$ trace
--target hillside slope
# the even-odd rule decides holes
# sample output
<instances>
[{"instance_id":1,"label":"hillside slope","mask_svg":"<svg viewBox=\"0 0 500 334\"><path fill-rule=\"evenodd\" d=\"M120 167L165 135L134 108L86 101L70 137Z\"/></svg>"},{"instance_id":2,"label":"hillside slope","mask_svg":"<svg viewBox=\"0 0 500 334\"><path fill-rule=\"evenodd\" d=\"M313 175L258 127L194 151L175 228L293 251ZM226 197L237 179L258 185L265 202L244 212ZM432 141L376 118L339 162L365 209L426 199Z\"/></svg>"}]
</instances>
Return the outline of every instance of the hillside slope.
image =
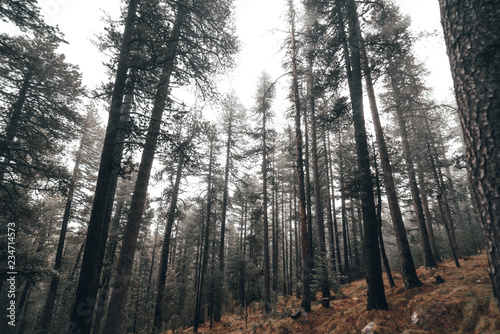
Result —
<instances>
[{"instance_id":1,"label":"hillside slope","mask_svg":"<svg viewBox=\"0 0 500 334\"><path fill-rule=\"evenodd\" d=\"M444 262L434 269L419 268L417 271L425 286L405 291L401 279L396 279L396 286L390 289L386 281L386 293L389 305L389 311L366 311L366 280L359 280L342 287L343 298L332 300L330 309L322 309L319 301L314 303L308 319L290 320L289 313L299 308L300 301L292 297L279 297L273 313L267 316L263 316L257 304L250 307L246 324L243 309L239 315L226 316L220 323L215 324L211 330L207 324L199 329L201 333L339 333L360 333L367 324L374 322L376 326L376 333L469 333L482 334L493 333L500 334L500 312L493 298L491 284L487 270L487 260L485 255L479 255L460 260L461 268L456 268L453 261ZM437 285L436 275L445 280ZM182 332L193 332L191 327Z\"/></svg>"}]
</instances>

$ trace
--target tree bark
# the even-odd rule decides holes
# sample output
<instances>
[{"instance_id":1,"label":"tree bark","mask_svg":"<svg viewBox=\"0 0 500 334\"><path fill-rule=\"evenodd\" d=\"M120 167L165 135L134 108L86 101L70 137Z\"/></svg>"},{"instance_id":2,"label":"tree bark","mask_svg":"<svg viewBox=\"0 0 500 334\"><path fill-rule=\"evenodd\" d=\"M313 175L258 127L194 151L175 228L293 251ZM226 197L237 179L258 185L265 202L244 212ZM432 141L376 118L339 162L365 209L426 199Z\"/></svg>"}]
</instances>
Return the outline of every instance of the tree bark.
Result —
<instances>
[{"instance_id":1,"label":"tree bark","mask_svg":"<svg viewBox=\"0 0 500 334\"><path fill-rule=\"evenodd\" d=\"M440 0L441 18L454 84L466 149L468 168L476 205L484 232L494 295L500 308L500 157L500 49L499 45L500 31L500 1Z\"/></svg>"}]
</instances>

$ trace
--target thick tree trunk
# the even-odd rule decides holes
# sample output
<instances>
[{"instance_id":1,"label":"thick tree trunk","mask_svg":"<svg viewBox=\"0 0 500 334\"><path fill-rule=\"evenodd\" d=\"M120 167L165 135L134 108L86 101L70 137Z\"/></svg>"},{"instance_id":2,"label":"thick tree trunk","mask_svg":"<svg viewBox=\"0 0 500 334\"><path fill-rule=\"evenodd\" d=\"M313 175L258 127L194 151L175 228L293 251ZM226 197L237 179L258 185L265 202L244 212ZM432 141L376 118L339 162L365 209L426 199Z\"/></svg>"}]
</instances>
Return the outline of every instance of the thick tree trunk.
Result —
<instances>
[{"instance_id":1,"label":"thick tree trunk","mask_svg":"<svg viewBox=\"0 0 500 334\"><path fill-rule=\"evenodd\" d=\"M111 234L109 241L106 246L106 252L104 266L101 278L100 288L98 294L98 301L101 303L97 313L95 311L94 326L92 332L95 334L99 334L101 331L101 325L104 314L104 310L107 309L109 292L110 288L109 287L114 267L114 263L116 251L118 244L120 235L119 227L125 204L123 198L117 202L117 204L110 228Z\"/></svg>"},{"instance_id":2,"label":"thick tree trunk","mask_svg":"<svg viewBox=\"0 0 500 334\"><path fill-rule=\"evenodd\" d=\"M107 232L104 225L106 207L113 204L108 202L108 196L110 189L111 176L115 168L114 163L114 152L119 130L122 103L125 90L128 67L128 60L136 13L139 0L130 0L128 10L113 91L109 115L101 158L94 199L87 234L80 275L70 318L68 333L80 332L80 334L89 334L91 329L93 310L100 275L99 260L101 256L101 248L105 241Z\"/></svg>"},{"instance_id":3,"label":"thick tree trunk","mask_svg":"<svg viewBox=\"0 0 500 334\"><path fill-rule=\"evenodd\" d=\"M297 69L296 49L295 38L295 15L293 6L293 2L289 0L289 4L291 31L292 74L292 89L295 114L296 158L296 167L298 182L299 202L300 224L301 249L302 261L301 265L302 269L302 296L301 307L305 312L309 313L311 309L311 301L310 278L312 267L312 261L309 249L310 248L306 213L306 198L304 179L304 166L302 149L303 145L300 119L302 110L300 102L299 87Z\"/></svg>"},{"instance_id":4,"label":"thick tree trunk","mask_svg":"<svg viewBox=\"0 0 500 334\"><path fill-rule=\"evenodd\" d=\"M368 149L367 138L363 113L361 63L359 45L359 34L356 26L357 18L356 3L352 0L347 0L347 16L349 24L349 42L351 54L352 77L349 81L349 88L351 96L357 155L357 160L360 184L360 197L362 203L365 239L363 244L364 248L367 288L367 310L375 309L384 310L388 309L388 305L386 300L382 276L382 272L379 243L378 240L378 228L373 191Z\"/></svg>"},{"instance_id":5,"label":"thick tree trunk","mask_svg":"<svg viewBox=\"0 0 500 334\"><path fill-rule=\"evenodd\" d=\"M441 18L454 84L466 149L469 175L471 181L474 197L486 240L486 245L494 294L500 307L500 157L500 49L499 45L500 33L500 1L440 0Z\"/></svg>"},{"instance_id":6,"label":"thick tree trunk","mask_svg":"<svg viewBox=\"0 0 500 334\"><path fill-rule=\"evenodd\" d=\"M122 317L124 309L126 305L126 301L134 257L140 225L145 208L148 186L159 134L160 133L161 121L164 111L170 85L170 78L174 68L174 63L178 48L181 28L187 15L187 11L186 7L179 5L171 35L171 41L168 60L165 63L155 97L153 108L138 172L134 191L132 197L120 254L117 267L117 275L114 280L113 291L109 305L106 322L104 326L104 333L109 334L118 333L120 329L118 325Z\"/></svg>"}]
</instances>

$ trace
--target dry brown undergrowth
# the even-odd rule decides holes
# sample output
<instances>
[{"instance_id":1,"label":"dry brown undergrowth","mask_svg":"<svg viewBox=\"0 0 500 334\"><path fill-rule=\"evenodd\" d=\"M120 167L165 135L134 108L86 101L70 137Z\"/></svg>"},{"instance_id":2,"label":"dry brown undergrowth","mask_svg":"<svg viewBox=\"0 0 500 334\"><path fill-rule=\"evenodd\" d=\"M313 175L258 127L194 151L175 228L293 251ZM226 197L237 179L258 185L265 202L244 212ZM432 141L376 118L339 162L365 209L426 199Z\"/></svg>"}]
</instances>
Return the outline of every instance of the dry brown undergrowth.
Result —
<instances>
[{"instance_id":1,"label":"dry brown undergrowth","mask_svg":"<svg viewBox=\"0 0 500 334\"><path fill-rule=\"evenodd\" d=\"M244 314L227 316L210 330L207 325L200 328L199 333L315 333L359 333L370 322L376 322L376 333L402 333L406 334L427 333L463 333L486 334L491 333L500 334L500 312L493 298L491 284L487 270L487 260L484 254L460 260L461 268L456 268L453 261L442 262L436 269L419 268L417 271L425 286L405 291L401 280L396 280L396 286L390 289L386 281L386 294L389 305L389 311L366 311L366 282L361 279L341 288L345 298L331 301L330 309L322 309L320 302L315 302L307 320L292 320L288 315L299 308L300 302L293 297L280 297L272 315L264 316L256 304L249 308L248 326L245 325ZM446 282L436 285L435 275L441 276ZM181 331L187 333L192 331L192 327ZM411 322L413 314L415 323Z\"/></svg>"}]
</instances>

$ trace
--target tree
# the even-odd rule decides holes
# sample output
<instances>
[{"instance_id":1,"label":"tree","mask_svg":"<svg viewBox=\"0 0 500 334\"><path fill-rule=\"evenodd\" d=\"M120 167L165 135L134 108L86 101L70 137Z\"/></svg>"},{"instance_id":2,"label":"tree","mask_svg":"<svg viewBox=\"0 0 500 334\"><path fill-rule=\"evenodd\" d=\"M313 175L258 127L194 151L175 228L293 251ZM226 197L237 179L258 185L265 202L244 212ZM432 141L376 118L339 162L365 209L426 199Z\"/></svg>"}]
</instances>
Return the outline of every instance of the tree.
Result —
<instances>
[{"instance_id":1,"label":"tree","mask_svg":"<svg viewBox=\"0 0 500 334\"><path fill-rule=\"evenodd\" d=\"M312 260L309 251L310 246L309 241L306 212L304 174L304 166L302 149L303 143L302 139L301 122L300 123L302 109L299 92L299 85L297 67L297 47L295 37L295 12L292 0L288 0L290 26L291 30L290 34L291 42L290 46L291 56L292 78L292 100L294 107L295 138L296 150L296 172L298 184L299 200L300 229L301 247L301 268L302 290L301 313L305 313L304 317L311 311L311 300L310 279L312 267Z\"/></svg>"},{"instance_id":2,"label":"tree","mask_svg":"<svg viewBox=\"0 0 500 334\"><path fill-rule=\"evenodd\" d=\"M417 275L404 225L396 191L392 168L385 138L381 123L373 85L369 60L366 53L365 43L362 34L358 19L356 26L359 31L360 41L360 51L366 87L369 100L373 123L375 130L376 138L380 156L384 178L386 193L399 252L398 252L402 276L406 290L423 285ZM384 256L384 264L387 264L388 275L391 275L388 266L388 262ZM382 248L383 242L381 233L380 234L380 242ZM379 226L381 223L381 219L379 219ZM386 251L382 251L383 257L385 252ZM378 229L381 231L381 225ZM376 181L379 182L378 176ZM377 182L377 189L379 188ZM379 206L381 205L379 200Z\"/></svg>"},{"instance_id":3,"label":"tree","mask_svg":"<svg viewBox=\"0 0 500 334\"><path fill-rule=\"evenodd\" d=\"M261 137L262 163L261 169L262 175L262 188L263 198L262 202L263 222L263 231L264 235L263 239L264 245L264 263L263 267L264 271L264 292L265 314L270 311L271 294L270 279L270 263L269 240L268 204L268 191L267 187L268 177L268 137L268 128L267 124L271 116L270 111L271 105L274 95L274 84L267 73L262 73L258 83L256 98L256 112L259 118L260 127L259 136Z\"/></svg>"},{"instance_id":4,"label":"tree","mask_svg":"<svg viewBox=\"0 0 500 334\"><path fill-rule=\"evenodd\" d=\"M497 44L500 37L500 17L498 13L499 1L477 1L473 5L472 1L440 1L441 18L454 84L466 149L468 168L476 204L487 243L487 251L494 295L500 306L500 219L499 215L500 199L500 131L500 49Z\"/></svg>"},{"instance_id":5,"label":"tree","mask_svg":"<svg viewBox=\"0 0 500 334\"><path fill-rule=\"evenodd\" d=\"M91 215L89 222L81 269L71 315L68 333L79 331L83 334L90 334L92 318L94 311L98 284L101 271L99 264L104 256L104 245L106 244L109 225L104 224L107 208L113 204L108 202L109 195L115 190L110 188L112 173L116 168L115 164L116 160L114 155L118 137L120 133L120 121L123 98L125 92L128 67L128 60L136 13L139 0L131 0L128 6L127 15L115 79L103 146Z\"/></svg>"},{"instance_id":6,"label":"tree","mask_svg":"<svg viewBox=\"0 0 500 334\"><path fill-rule=\"evenodd\" d=\"M226 156L224 176L223 195L222 201L221 232L219 255L219 264L218 269L221 276L217 283L217 289L214 310L214 320L217 322L221 320L222 301L223 295L222 285L223 281L225 268L225 242L226 224L229 202L229 181L230 171L233 164L233 148L235 144L235 135L238 131L239 128L237 122L244 120L244 110L235 97L229 94L223 102L224 121L225 131L227 135L226 144Z\"/></svg>"},{"instance_id":7,"label":"tree","mask_svg":"<svg viewBox=\"0 0 500 334\"><path fill-rule=\"evenodd\" d=\"M173 150L172 155L176 161L177 165L175 175L175 179L173 187L171 191L171 197L167 217L167 221L165 227L164 238L161 249L160 269L158 271L156 300L155 307L152 333L158 333L161 329L163 321L163 306L164 292L166 280L172 228L177 212L177 204L181 178L183 174L183 169L190 163L193 158L190 153L190 150L193 150L194 140L199 133L200 129L200 125L196 119L186 121L192 124L181 124L179 133L183 131L182 126L188 128L183 136L182 132L178 134L179 138Z\"/></svg>"},{"instance_id":8,"label":"tree","mask_svg":"<svg viewBox=\"0 0 500 334\"><path fill-rule=\"evenodd\" d=\"M357 26L357 10L354 0L346 0L347 14L347 20L349 24L349 33L350 61L348 64L348 55L345 51L347 68L351 71L348 75L349 89L351 98L355 135L360 188L360 196L362 204L365 240L363 244L364 248L366 272L367 290L367 299L368 297L367 309L381 309L383 310L388 308L383 284L379 243L378 242L378 228L370 167L367 138L363 113L361 73L360 38ZM342 20L341 16L338 20Z\"/></svg>"},{"instance_id":9,"label":"tree","mask_svg":"<svg viewBox=\"0 0 500 334\"><path fill-rule=\"evenodd\" d=\"M76 67L65 62L65 56L56 52L61 42L49 35L37 34L32 40L21 36L7 40L7 45L13 51L0 60L0 112L2 133L0 139L0 180L3 194L10 197L21 187L40 190L57 187L64 169L52 158L62 152L64 143L75 138L76 129L81 123L81 117L76 111L76 106L82 95L81 76Z\"/></svg>"},{"instance_id":10,"label":"tree","mask_svg":"<svg viewBox=\"0 0 500 334\"><path fill-rule=\"evenodd\" d=\"M317 92L314 74L314 56L313 52L314 44L314 38L310 35L309 46L307 77L308 95L308 102L311 119L311 134L312 144L311 149L313 164L313 173L315 205L315 219L317 231L317 236L319 247L319 277L322 293L322 307L329 308L330 295L327 266L325 229L323 203L319 166L318 129L316 110L316 96ZM314 17L315 11L313 6L307 6L309 15ZM314 26L317 21L313 21L310 25Z\"/></svg>"},{"instance_id":11,"label":"tree","mask_svg":"<svg viewBox=\"0 0 500 334\"><path fill-rule=\"evenodd\" d=\"M52 318L52 314L61 273L59 272L61 268L63 257L63 252L65 245L66 234L73 207L73 202L76 188L81 185L82 173L81 169L87 165L93 165L96 161L92 161L95 153L100 149L99 145L101 132L99 127L97 111L94 106L87 106L88 110L84 125L82 129L82 134L78 149L75 153L75 164L73 170L72 177L68 186L66 201L60 232L52 276L49 289L43 311L40 329L42 333L48 332L50 324Z\"/></svg>"},{"instance_id":12,"label":"tree","mask_svg":"<svg viewBox=\"0 0 500 334\"><path fill-rule=\"evenodd\" d=\"M0 20L7 22L12 22L23 31L39 32L43 31L55 37L58 32L57 28L47 25L44 21L40 13L40 8L38 7L37 0L3 0L0 4ZM3 37L0 41L0 50L4 40Z\"/></svg>"}]
</instances>

